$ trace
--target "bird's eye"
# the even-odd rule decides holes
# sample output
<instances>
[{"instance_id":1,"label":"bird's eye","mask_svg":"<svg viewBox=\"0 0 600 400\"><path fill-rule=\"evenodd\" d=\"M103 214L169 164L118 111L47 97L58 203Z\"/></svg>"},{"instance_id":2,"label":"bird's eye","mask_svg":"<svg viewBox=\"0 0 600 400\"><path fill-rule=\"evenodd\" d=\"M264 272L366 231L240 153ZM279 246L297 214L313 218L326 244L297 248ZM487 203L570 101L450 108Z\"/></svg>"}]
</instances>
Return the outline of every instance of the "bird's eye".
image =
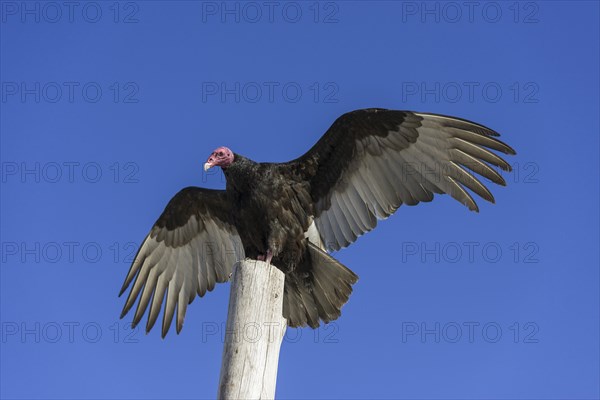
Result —
<instances>
[{"instance_id":1,"label":"bird's eye","mask_svg":"<svg viewBox=\"0 0 600 400\"><path fill-rule=\"evenodd\" d=\"M223 156L223 152L221 150L219 153L218 151L218 156L221 156L219 157Z\"/></svg>"}]
</instances>

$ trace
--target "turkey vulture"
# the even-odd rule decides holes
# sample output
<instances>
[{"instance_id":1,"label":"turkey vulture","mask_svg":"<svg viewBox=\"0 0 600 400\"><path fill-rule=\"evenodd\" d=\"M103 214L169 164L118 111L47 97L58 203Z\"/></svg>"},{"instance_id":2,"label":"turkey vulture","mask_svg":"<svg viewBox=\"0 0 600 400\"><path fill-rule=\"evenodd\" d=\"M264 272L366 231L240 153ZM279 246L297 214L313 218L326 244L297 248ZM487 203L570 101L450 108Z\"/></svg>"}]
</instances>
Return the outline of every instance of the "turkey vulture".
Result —
<instances>
[{"instance_id":1,"label":"turkey vulture","mask_svg":"<svg viewBox=\"0 0 600 400\"><path fill-rule=\"evenodd\" d=\"M344 248L396 211L402 204L411 205L431 201L435 194L447 193L475 212L479 208L466 188L488 201L495 202L492 194L473 172L504 186L506 182L493 166L510 172L511 166L490 149L506 154L516 154L513 149L496 138L498 133L482 125L458 118L426 113L380 109L363 109L341 115L309 151L297 159L283 163L259 163L232 152L228 147L219 147L209 157L204 168L221 167L226 178L226 190L213 190L196 187L184 188L172 198L144 240L126 277L120 295L134 282L121 314L122 319L140 296L133 320L133 326L137 326L150 303L146 332L155 324L163 302L162 338L167 334L177 306L176 331L181 331L187 306L198 294L201 298L219 282L228 281L235 262L246 257L270 262L285 273L283 315L291 327L318 327L320 320L326 323L338 318L358 277L326 252Z\"/></svg>"}]
</instances>

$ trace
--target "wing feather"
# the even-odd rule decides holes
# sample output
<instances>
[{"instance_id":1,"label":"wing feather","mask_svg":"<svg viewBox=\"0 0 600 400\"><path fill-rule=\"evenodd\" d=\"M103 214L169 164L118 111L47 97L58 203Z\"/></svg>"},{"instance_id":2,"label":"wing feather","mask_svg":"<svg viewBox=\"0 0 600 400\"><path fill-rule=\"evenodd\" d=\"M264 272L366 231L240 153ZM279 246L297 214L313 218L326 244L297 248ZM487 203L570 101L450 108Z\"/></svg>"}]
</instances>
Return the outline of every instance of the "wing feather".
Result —
<instances>
[{"instance_id":1,"label":"wing feather","mask_svg":"<svg viewBox=\"0 0 600 400\"><path fill-rule=\"evenodd\" d=\"M473 211L478 211L478 206L467 189L487 201L494 202L493 194L479 178L483 177L496 184L505 185L504 179L493 167L510 171L510 165L496 153L516 154L512 148L498 139L499 134L487 127L467 120L442 115L380 109L364 109L342 115L307 153L295 160L280 165L310 183L310 191L314 206L313 218L322 240L328 250L338 250L354 242L357 238L377 226L377 220L387 218L403 204L410 205L431 201L436 193L446 193Z\"/></svg>"},{"instance_id":2,"label":"wing feather","mask_svg":"<svg viewBox=\"0 0 600 400\"><path fill-rule=\"evenodd\" d=\"M120 293L124 293L133 281L133 285L125 303L121 316L123 318L139 298L132 325L137 326L148 308L147 333L155 324L164 302L164 311L161 333L163 337L167 335L177 307L177 334L181 331L187 306L198 295L202 296L213 289L216 283L228 280L235 262L244 258L243 250L238 233L230 219L230 204L224 191L187 187L173 197L146 237L137 254L126 277Z\"/></svg>"},{"instance_id":3,"label":"wing feather","mask_svg":"<svg viewBox=\"0 0 600 400\"><path fill-rule=\"evenodd\" d=\"M162 329L161 333L162 337L165 337L171 325L176 305L176 301L180 288L181 290L180 283L179 274L176 272L173 278L169 283L167 292L165 305L163 317Z\"/></svg>"}]
</instances>

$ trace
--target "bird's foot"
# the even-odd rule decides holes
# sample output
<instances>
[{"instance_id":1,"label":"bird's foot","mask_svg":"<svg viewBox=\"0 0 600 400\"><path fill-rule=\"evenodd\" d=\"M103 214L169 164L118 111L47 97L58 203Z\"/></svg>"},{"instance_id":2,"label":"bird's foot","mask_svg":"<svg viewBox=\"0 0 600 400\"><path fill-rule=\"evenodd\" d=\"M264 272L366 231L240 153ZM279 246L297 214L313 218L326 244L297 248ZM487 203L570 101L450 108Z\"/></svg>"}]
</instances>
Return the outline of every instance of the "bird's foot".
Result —
<instances>
[{"instance_id":1,"label":"bird's foot","mask_svg":"<svg viewBox=\"0 0 600 400\"><path fill-rule=\"evenodd\" d=\"M267 264L271 264L272 256L273 258L273 251L272 253L271 249L268 249L267 251L266 260L265 260Z\"/></svg>"},{"instance_id":2,"label":"bird's foot","mask_svg":"<svg viewBox=\"0 0 600 400\"><path fill-rule=\"evenodd\" d=\"M261 255L260 253L257 257L257 260L260 261L267 262L265 263L270 264L272 259L273 255L272 251L269 248L266 255Z\"/></svg>"}]
</instances>

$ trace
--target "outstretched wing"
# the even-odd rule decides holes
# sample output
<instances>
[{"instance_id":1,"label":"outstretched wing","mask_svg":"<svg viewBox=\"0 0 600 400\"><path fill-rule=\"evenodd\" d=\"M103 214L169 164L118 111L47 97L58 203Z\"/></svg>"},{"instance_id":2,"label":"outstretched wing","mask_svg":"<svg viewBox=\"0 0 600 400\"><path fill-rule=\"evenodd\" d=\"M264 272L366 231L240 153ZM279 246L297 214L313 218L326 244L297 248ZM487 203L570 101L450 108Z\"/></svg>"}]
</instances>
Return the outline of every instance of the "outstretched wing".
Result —
<instances>
[{"instance_id":1,"label":"outstretched wing","mask_svg":"<svg viewBox=\"0 0 600 400\"><path fill-rule=\"evenodd\" d=\"M216 282L224 282L228 280L235 262L244 258L244 250L239 236L229 217L231 210L225 191L190 187L182 190L172 198L140 247L123 285L119 297L136 277L121 315L122 319L142 293L134 315L133 326L138 325L152 297L146 329L146 333L152 328L157 318L164 299L166 299L162 324L162 338L168 333L177 305L177 334L181 331L187 306L198 295L202 297L207 291L213 290Z\"/></svg>"},{"instance_id":2,"label":"outstretched wing","mask_svg":"<svg viewBox=\"0 0 600 400\"><path fill-rule=\"evenodd\" d=\"M328 250L338 250L354 242L359 236L375 227L378 219L386 219L403 204L412 205L433 200L433 193L447 193L473 211L478 211L478 207L466 188L487 200L494 203L494 198L488 189L472 172L476 173L497 184L505 185L504 179L491 165L510 172L511 166L489 149L506 154L516 154L512 148L495 138L499 134L486 127L466 120L441 115L380 109L365 109L347 113L338 118L324 135L307 153L283 166L309 183L314 209L314 219L321 238Z\"/></svg>"}]
</instances>

